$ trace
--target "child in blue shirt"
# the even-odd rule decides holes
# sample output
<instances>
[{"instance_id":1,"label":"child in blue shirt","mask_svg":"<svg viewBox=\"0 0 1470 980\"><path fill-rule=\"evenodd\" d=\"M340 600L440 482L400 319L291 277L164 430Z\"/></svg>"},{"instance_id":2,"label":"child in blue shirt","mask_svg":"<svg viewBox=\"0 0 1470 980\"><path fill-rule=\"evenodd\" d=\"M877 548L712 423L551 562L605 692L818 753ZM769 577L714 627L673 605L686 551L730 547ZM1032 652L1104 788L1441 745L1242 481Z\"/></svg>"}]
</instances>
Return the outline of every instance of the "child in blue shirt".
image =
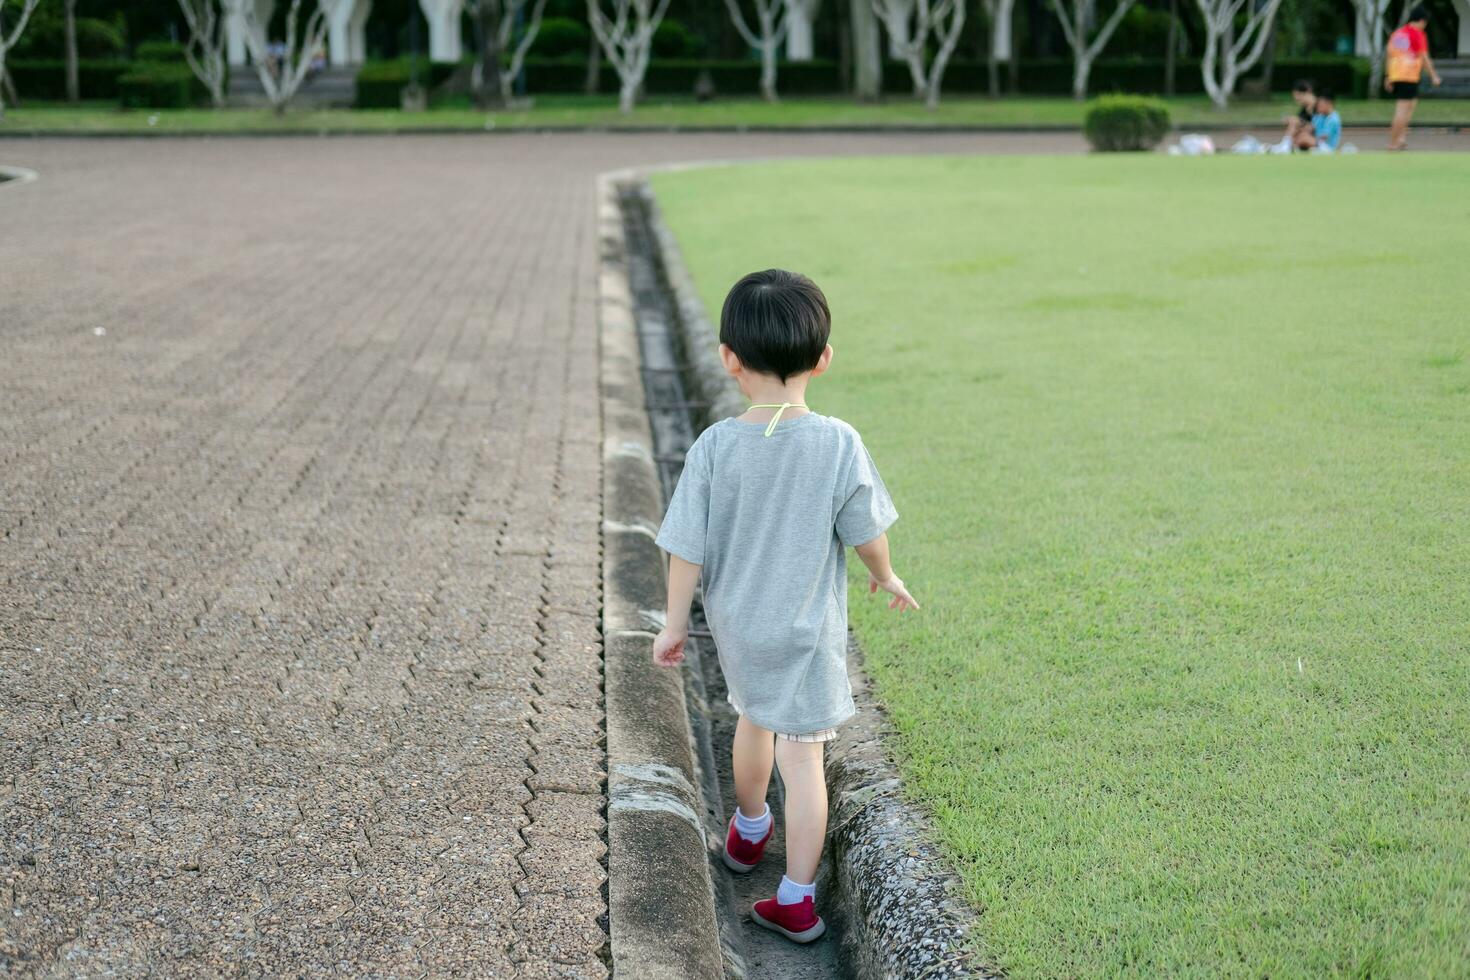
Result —
<instances>
[{"instance_id":1,"label":"child in blue shirt","mask_svg":"<svg viewBox=\"0 0 1470 980\"><path fill-rule=\"evenodd\" d=\"M1314 149L1318 152L1334 152L1338 150L1341 137L1341 122L1339 114L1335 110L1334 96L1329 92L1323 92L1318 95L1312 118L1312 127L1315 144Z\"/></svg>"}]
</instances>

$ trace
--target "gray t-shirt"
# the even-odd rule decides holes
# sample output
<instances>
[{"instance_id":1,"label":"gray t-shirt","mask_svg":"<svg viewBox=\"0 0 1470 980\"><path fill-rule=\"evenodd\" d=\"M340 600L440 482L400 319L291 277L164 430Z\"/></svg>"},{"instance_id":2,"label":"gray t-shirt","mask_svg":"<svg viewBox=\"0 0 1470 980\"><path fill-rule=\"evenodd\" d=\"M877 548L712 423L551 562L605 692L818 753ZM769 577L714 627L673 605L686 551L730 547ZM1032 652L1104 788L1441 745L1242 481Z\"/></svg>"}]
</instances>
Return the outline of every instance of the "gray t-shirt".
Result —
<instances>
[{"instance_id":1,"label":"gray t-shirt","mask_svg":"<svg viewBox=\"0 0 1470 980\"><path fill-rule=\"evenodd\" d=\"M897 512L857 431L838 419L810 413L781 421L768 438L765 424L726 419L706 429L688 452L682 474L656 540L664 551L702 566L704 605L734 707L757 725L784 734L806 734L832 727L852 716L854 708L846 671L847 589L845 548L873 541L897 519Z\"/></svg>"}]
</instances>

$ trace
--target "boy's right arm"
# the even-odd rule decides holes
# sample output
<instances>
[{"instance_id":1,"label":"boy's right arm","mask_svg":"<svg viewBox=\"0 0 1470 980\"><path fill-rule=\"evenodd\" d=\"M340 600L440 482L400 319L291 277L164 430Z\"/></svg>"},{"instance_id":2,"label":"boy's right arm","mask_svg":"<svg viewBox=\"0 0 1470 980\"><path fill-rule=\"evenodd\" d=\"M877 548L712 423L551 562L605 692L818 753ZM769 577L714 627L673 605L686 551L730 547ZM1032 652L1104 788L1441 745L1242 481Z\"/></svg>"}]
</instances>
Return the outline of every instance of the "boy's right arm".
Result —
<instances>
[{"instance_id":1,"label":"boy's right arm","mask_svg":"<svg viewBox=\"0 0 1470 980\"><path fill-rule=\"evenodd\" d=\"M702 567L671 554L669 558L667 603L665 626L655 638L653 648L653 659L659 666L678 666L684 660L684 649L687 641L689 616L695 590Z\"/></svg>"},{"instance_id":2,"label":"boy's right arm","mask_svg":"<svg viewBox=\"0 0 1470 980\"><path fill-rule=\"evenodd\" d=\"M876 593L880 588L894 597L889 603L889 609L905 610L910 609L919 610L920 606L907 590L902 581L892 570L887 538L885 533L864 544L856 546L855 550L869 571L869 593Z\"/></svg>"}]
</instances>

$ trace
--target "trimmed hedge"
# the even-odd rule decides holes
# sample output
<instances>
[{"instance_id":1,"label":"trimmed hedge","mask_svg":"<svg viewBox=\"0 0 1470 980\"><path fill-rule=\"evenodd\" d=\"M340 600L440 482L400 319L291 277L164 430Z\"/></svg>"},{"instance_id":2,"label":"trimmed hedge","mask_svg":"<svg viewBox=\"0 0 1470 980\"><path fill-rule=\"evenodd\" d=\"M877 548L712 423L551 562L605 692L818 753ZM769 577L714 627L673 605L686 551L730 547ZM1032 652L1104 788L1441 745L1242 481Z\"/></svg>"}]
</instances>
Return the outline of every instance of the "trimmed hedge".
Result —
<instances>
[{"instance_id":1,"label":"trimmed hedge","mask_svg":"<svg viewBox=\"0 0 1470 980\"><path fill-rule=\"evenodd\" d=\"M692 94L699 73L709 71L718 97L744 97L759 93L760 63L755 60L654 59L643 81L647 96ZM1277 61L1273 75L1273 91L1287 92L1298 77L1308 77L1346 97L1361 97L1366 93L1367 61L1351 57ZM1093 94L1124 93L1161 95L1164 85L1163 59L1121 59L1095 63L1089 80ZM586 78L586 62L580 53L557 58L528 57L524 64L528 94L582 93ZM783 62L778 66L777 87L782 95L835 95L844 91L839 66L835 61ZM366 63L358 74L358 107L398 107L399 92L408 82L408 61L402 59ZM1072 80L1071 59L1034 59L1020 63L1020 94L1070 96ZM975 94L988 92L988 67L986 61L952 61L944 76L943 89L946 94ZM1176 93L1182 95L1204 94L1198 62L1180 60L1176 66ZM884 67L884 92L894 95L908 95L912 88L907 66L893 61ZM431 88L441 83L457 66L420 62L420 79ZM599 75L599 92L616 93L619 83L614 69L604 62ZM1001 71L1003 84L1009 72Z\"/></svg>"},{"instance_id":2,"label":"trimmed hedge","mask_svg":"<svg viewBox=\"0 0 1470 980\"><path fill-rule=\"evenodd\" d=\"M17 59L7 61L7 68L21 99L60 100L66 99L66 67L63 59ZM132 69L128 62L84 59L78 62L80 92L84 99L112 99L118 95L118 79Z\"/></svg>"},{"instance_id":3,"label":"trimmed hedge","mask_svg":"<svg viewBox=\"0 0 1470 980\"><path fill-rule=\"evenodd\" d=\"M209 94L187 65L166 62L136 63L132 70L117 80L119 104L125 108L186 108L205 103Z\"/></svg>"},{"instance_id":4,"label":"trimmed hedge","mask_svg":"<svg viewBox=\"0 0 1470 980\"><path fill-rule=\"evenodd\" d=\"M134 61L149 63L173 63L186 64L185 48L182 44L168 41L148 41L139 43L134 53Z\"/></svg>"},{"instance_id":5,"label":"trimmed hedge","mask_svg":"<svg viewBox=\"0 0 1470 980\"><path fill-rule=\"evenodd\" d=\"M355 106L359 108L401 108L401 90L408 85L411 77L411 64L408 58L366 62L360 69L356 78ZM419 59L418 76L420 83L431 89L445 81L454 73L458 66L451 63L432 63L425 59Z\"/></svg>"},{"instance_id":6,"label":"trimmed hedge","mask_svg":"<svg viewBox=\"0 0 1470 980\"><path fill-rule=\"evenodd\" d=\"M1106 95L1093 100L1087 107L1084 119L1084 133L1093 149L1102 152L1135 151L1149 150L1158 144L1169 130L1170 118L1167 105L1157 98L1123 95Z\"/></svg>"}]
</instances>

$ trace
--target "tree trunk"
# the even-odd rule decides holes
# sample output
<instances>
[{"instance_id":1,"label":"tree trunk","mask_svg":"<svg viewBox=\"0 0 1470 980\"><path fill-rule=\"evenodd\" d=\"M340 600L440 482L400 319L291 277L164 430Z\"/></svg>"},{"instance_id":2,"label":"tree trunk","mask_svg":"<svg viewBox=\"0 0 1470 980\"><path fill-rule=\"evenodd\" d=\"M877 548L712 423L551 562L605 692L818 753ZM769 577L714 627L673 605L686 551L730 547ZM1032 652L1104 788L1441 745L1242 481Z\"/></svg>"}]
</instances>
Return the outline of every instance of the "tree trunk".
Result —
<instances>
[{"instance_id":1,"label":"tree trunk","mask_svg":"<svg viewBox=\"0 0 1470 980\"><path fill-rule=\"evenodd\" d=\"M601 53L601 46L595 35L590 38L590 48L587 63L587 70L584 85L584 92L588 95L596 95L600 87Z\"/></svg>"},{"instance_id":2,"label":"tree trunk","mask_svg":"<svg viewBox=\"0 0 1470 980\"><path fill-rule=\"evenodd\" d=\"M1169 0L1169 27L1167 35L1165 63L1164 94L1168 97L1174 96L1176 89L1176 69L1178 38L1178 0Z\"/></svg>"},{"instance_id":3,"label":"tree trunk","mask_svg":"<svg viewBox=\"0 0 1470 980\"><path fill-rule=\"evenodd\" d=\"M763 100L769 103L778 102L777 85L776 43L767 35L762 44L762 66L760 82L761 93Z\"/></svg>"},{"instance_id":4,"label":"tree trunk","mask_svg":"<svg viewBox=\"0 0 1470 980\"><path fill-rule=\"evenodd\" d=\"M992 50L988 58L987 70L988 78L988 90L990 98L998 98L1000 94L999 63L996 58L992 46Z\"/></svg>"},{"instance_id":5,"label":"tree trunk","mask_svg":"<svg viewBox=\"0 0 1470 980\"><path fill-rule=\"evenodd\" d=\"M479 70L473 81L475 102L480 109L502 108L508 101L503 88L501 75L500 18L506 15L506 11L501 9L499 3L493 3L489 0L479 0L476 22L476 31L480 46L478 62Z\"/></svg>"},{"instance_id":6,"label":"tree trunk","mask_svg":"<svg viewBox=\"0 0 1470 980\"><path fill-rule=\"evenodd\" d=\"M65 20L66 94L68 102L76 103L80 100L78 48L76 30L76 0L65 0L64 6Z\"/></svg>"},{"instance_id":7,"label":"tree trunk","mask_svg":"<svg viewBox=\"0 0 1470 980\"><path fill-rule=\"evenodd\" d=\"M621 84L619 98L619 109L621 113L630 114L634 108L636 103L638 84L629 78L623 78Z\"/></svg>"},{"instance_id":8,"label":"tree trunk","mask_svg":"<svg viewBox=\"0 0 1470 980\"><path fill-rule=\"evenodd\" d=\"M911 45L906 49L909 53L906 59L908 68L910 72L914 97L927 98L928 85L923 63L924 54L921 45Z\"/></svg>"},{"instance_id":9,"label":"tree trunk","mask_svg":"<svg viewBox=\"0 0 1470 980\"><path fill-rule=\"evenodd\" d=\"M881 40L876 15L869 0L850 0L854 70L854 94L861 101L877 101L882 95L882 55Z\"/></svg>"},{"instance_id":10,"label":"tree trunk","mask_svg":"<svg viewBox=\"0 0 1470 980\"><path fill-rule=\"evenodd\" d=\"M1075 52L1074 57L1074 73L1072 91L1075 100L1085 100L1087 94L1088 82L1090 74L1091 56L1085 52Z\"/></svg>"}]
</instances>

